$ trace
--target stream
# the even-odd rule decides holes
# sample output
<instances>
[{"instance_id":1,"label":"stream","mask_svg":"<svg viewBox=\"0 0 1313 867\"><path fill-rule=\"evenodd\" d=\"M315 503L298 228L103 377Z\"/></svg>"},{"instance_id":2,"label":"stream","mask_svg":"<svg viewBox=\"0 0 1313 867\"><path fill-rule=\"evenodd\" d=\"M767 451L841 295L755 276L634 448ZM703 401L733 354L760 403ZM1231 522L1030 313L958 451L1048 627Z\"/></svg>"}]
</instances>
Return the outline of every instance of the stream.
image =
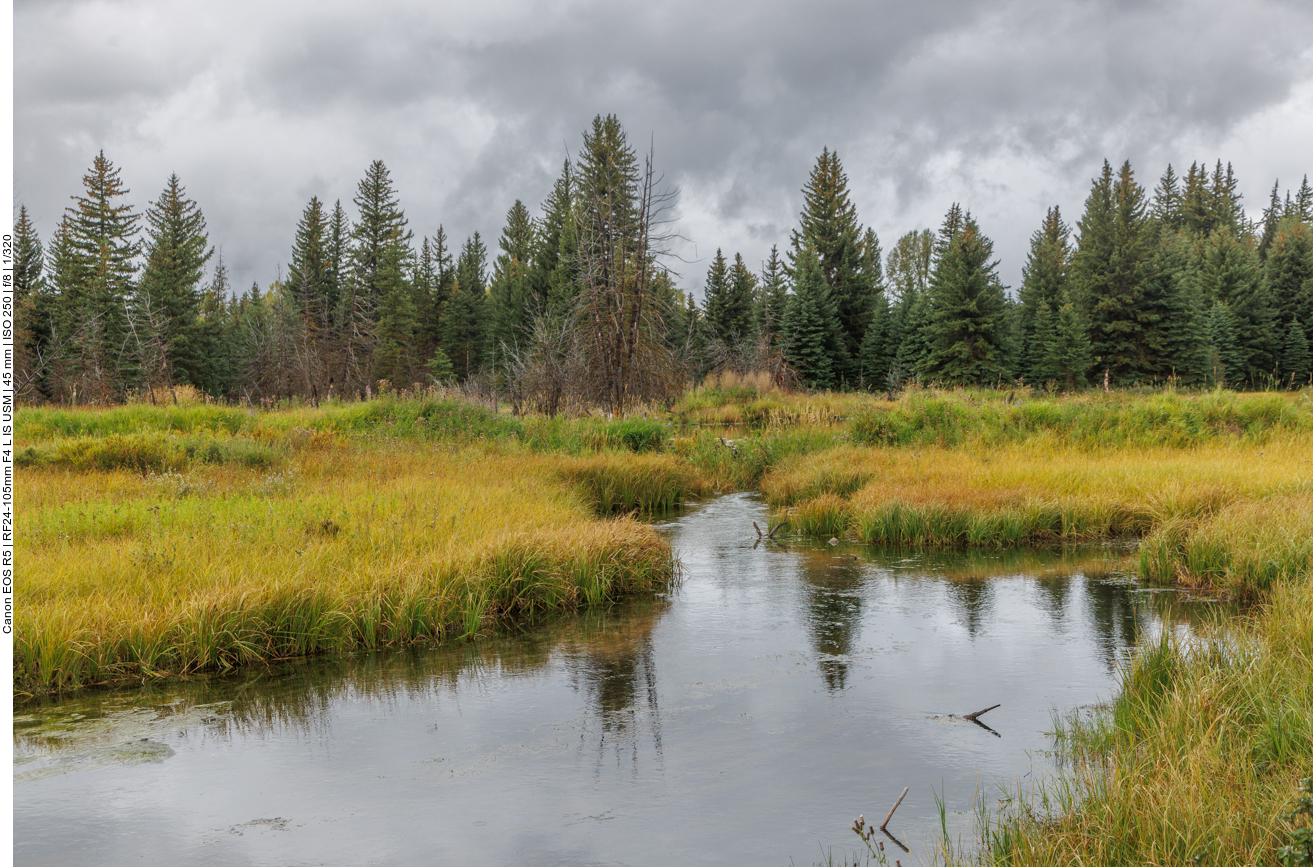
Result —
<instances>
[{"instance_id":1,"label":"stream","mask_svg":"<svg viewBox=\"0 0 1313 867\"><path fill-rule=\"evenodd\" d=\"M662 524L683 567L681 583L667 594L475 641L312 660L130 690L104 690L14 709L14 857L20 865L400 865L433 864L651 865L712 863L805 865L852 856L862 844L848 828L859 813L878 825L903 788L910 788L888 828L912 853L886 848L906 864L928 861L944 828L967 851L974 845L976 797L992 801L1053 774L1052 716L1111 698L1118 667L1139 637L1166 627L1185 632L1216 606L1168 592L1143 590L1127 577L1127 548L914 554L789 539L758 543L752 522L766 526L767 508L754 494L711 499ZM960 716L996 704L978 726Z\"/></svg>"}]
</instances>

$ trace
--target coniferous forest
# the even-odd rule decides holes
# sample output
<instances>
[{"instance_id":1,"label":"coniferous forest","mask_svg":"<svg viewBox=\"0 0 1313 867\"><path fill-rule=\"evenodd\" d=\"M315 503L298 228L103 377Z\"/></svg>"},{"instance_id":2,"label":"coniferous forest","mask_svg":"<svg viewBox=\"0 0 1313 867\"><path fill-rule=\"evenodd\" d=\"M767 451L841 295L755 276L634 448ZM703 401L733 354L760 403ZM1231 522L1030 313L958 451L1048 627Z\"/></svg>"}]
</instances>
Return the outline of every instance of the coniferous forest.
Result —
<instances>
[{"instance_id":1,"label":"coniferous forest","mask_svg":"<svg viewBox=\"0 0 1313 867\"><path fill-rule=\"evenodd\" d=\"M1246 214L1231 165L1193 163L1182 176L1169 164L1150 191L1129 164L1103 164L1074 223L1052 206L1033 233L1020 287L1002 285L987 228L955 203L936 230L909 231L885 253L874 231L862 226L837 152L822 150L803 186L804 207L789 238L754 272L739 254L718 250L707 273L702 304L678 290L664 264L674 195L662 187L651 157L636 152L615 116L597 116L536 216L521 200L511 204L495 248L477 233L457 243L443 231L416 237L384 163L370 164L349 206L312 197L289 232L289 258L271 286L232 287L201 210L175 174L143 212L134 207L111 159L98 153L52 236L42 241L21 205L15 226L16 368L19 397L30 404L105 405L134 398L162 402L177 386L189 386L216 400L265 405L282 400L358 399L389 390L448 384L508 401L518 411L599 407L609 411L672 398L713 371L768 371L781 385L894 392L909 383L986 386L1025 384L1053 390L1164 385L1241 389L1300 388L1313 381L1313 192L1306 177L1293 193L1275 184L1257 222Z\"/></svg>"}]
</instances>

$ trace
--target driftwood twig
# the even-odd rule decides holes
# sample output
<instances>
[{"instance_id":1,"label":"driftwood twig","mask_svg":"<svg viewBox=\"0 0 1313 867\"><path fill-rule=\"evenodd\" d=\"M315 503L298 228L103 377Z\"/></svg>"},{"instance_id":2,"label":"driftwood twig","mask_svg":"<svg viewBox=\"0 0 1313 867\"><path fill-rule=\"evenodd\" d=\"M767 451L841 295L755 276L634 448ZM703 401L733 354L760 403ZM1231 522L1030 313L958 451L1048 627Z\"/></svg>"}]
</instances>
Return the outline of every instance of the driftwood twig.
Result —
<instances>
[{"instance_id":1,"label":"driftwood twig","mask_svg":"<svg viewBox=\"0 0 1313 867\"><path fill-rule=\"evenodd\" d=\"M975 722L977 718L988 712L1001 706L1001 704L996 704L986 708L963 716L963 719Z\"/></svg>"},{"instance_id":2,"label":"driftwood twig","mask_svg":"<svg viewBox=\"0 0 1313 867\"><path fill-rule=\"evenodd\" d=\"M755 529L759 538L763 537L763 534L760 528L756 522L752 522Z\"/></svg>"},{"instance_id":3,"label":"driftwood twig","mask_svg":"<svg viewBox=\"0 0 1313 867\"><path fill-rule=\"evenodd\" d=\"M891 819L894 813L905 797L909 790L909 787L905 787L900 795L879 827L883 831L885 830L888 823Z\"/></svg>"},{"instance_id":4,"label":"driftwood twig","mask_svg":"<svg viewBox=\"0 0 1313 867\"><path fill-rule=\"evenodd\" d=\"M770 529L767 535L767 538L771 538L780 530L784 527L789 525L787 521L782 521L772 529Z\"/></svg>"}]
</instances>

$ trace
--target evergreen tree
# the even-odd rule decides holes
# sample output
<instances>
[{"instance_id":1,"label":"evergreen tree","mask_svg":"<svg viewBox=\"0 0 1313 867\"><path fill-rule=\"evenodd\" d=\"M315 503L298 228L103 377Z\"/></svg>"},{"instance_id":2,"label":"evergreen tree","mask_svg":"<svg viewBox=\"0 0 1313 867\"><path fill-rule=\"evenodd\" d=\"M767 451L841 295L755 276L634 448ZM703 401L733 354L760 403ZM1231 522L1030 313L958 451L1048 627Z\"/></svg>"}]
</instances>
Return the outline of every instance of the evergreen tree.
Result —
<instances>
[{"instance_id":1,"label":"evergreen tree","mask_svg":"<svg viewBox=\"0 0 1313 867\"><path fill-rule=\"evenodd\" d=\"M187 197L177 175L171 174L159 198L146 212L148 235L145 266L133 300L136 311L138 338L159 367L159 385L187 384L199 385L200 373L205 364L196 335L203 271L213 251L208 245L205 220L198 205ZM149 384L153 365L143 364Z\"/></svg>"},{"instance_id":2,"label":"evergreen tree","mask_svg":"<svg viewBox=\"0 0 1313 867\"><path fill-rule=\"evenodd\" d=\"M1152 275L1146 297L1160 300L1164 308L1163 321L1167 326L1160 331L1162 364L1157 370L1157 375L1187 386L1205 383L1210 377L1210 343L1208 333L1208 307L1203 300L1195 252L1197 246L1184 231L1162 230L1150 270Z\"/></svg>"},{"instance_id":3,"label":"evergreen tree","mask_svg":"<svg viewBox=\"0 0 1313 867\"><path fill-rule=\"evenodd\" d=\"M1200 290L1205 303L1223 302L1230 314L1237 365L1233 370L1228 360L1228 382L1235 388L1247 383L1255 387L1272 372L1276 360L1272 338L1275 332L1275 321L1262 284L1258 256L1255 247L1248 242L1237 239L1229 229L1219 228L1203 243L1198 271Z\"/></svg>"},{"instance_id":4,"label":"evergreen tree","mask_svg":"<svg viewBox=\"0 0 1313 867\"><path fill-rule=\"evenodd\" d=\"M930 290L933 303L928 329L929 354L922 361L922 373L932 380L952 384L988 385L1010 374L1005 367L1006 303L1004 290L996 275L992 241L985 237L969 214L960 214L961 228L953 233L949 245L936 264ZM945 222L945 230L953 228L961 211L954 206Z\"/></svg>"},{"instance_id":5,"label":"evergreen tree","mask_svg":"<svg viewBox=\"0 0 1313 867\"><path fill-rule=\"evenodd\" d=\"M305 209L297 226L291 261L288 268L287 284L308 328L325 338L332 325L332 314L337 302L333 295L336 285L336 276L333 272L332 252L330 247L329 224L321 202L313 196Z\"/></svg>"},{"instance_id":6,"label":"evergreen tree","mask_svg":"<svg viewBox=\"0 0 1313 867\"><path fill-rule=\"evenodd\" d=\"M837 154L825 148L816 163L803 190L804 204L799 226L792 234L789 258L795 282L798 259L805 249L811 249L818 259L822 274L836 308L841 330L831 367L837 379L853 381L858 377L854 363L869 320L877 286L872 284L869 268L864 266L863 231L858 221L855 207L849 199L848 182Z\"/></svg>"},{"instance_id":7,"label":"evergreen tree","mask_svg":"<svg viewBox=\"0 0 1313 867\"><path fill-rule=\"evenodd\" d=\"M374 160L359 184L353 202L360 216L352 230L350 253L351 276L342 293L338 316L341 332L342 379L344 388L358 392L372 390L371 378L376 372L372 356L376 345L379 305L385 294L396 289L397 275L387 270L397 263L404 273L409 263L411 236L388 170L382 161ZM390 302L395 309L400 299ZM406 350L414 353L413 345Z\"/></svg>"},{"instance_id":8,"label":"evergreen tree","mask_svg":"<svg viewBox=\"0 0 1313 867\"><path fill-rule=\"evenodd\" d=\"M444 312L444 348L457 378L464 380L478 371L484 357L486 342L486 250L477 231L463 246L456 265L455 286Z\"/></svg>"},{"instance_id":9,"label":"evergreen tree","mask_svg":"<svg viewBox=\"0 0 1313 867\"><path fill-rule=\"evenodd\" d=\"M754 276L747 269L740 254L736 254L733 266L729 266L719 248L708 273L704 291L705 320L713 335L728 347L737 347L748 341L753 333L753 305L756 283Z\"/></svg>"},{"instance_id":10,"label":"evergreen tree","mask_svg":"<svg viewBox=\"0 0 1313 867\"><path fill-rule=\"evenodd\" d=\"M919 377L924 362L930 351L930 325L933 309L929 287L923 291L905 291L901 297L894 314L891 342L897 346L892 371L896 380L901 380L915 376Z\"/></svg>"},{"instance_id":11,"label":"evergreen tree","mask_svg":"<svg viewBox=\"0 0 1313 867\"><path fill-rule=\"evenodd\" d=\"M49 371L56 348L52 343L53 331L53 300L42 277L44 250L24 205L20 205L19 217L14 226L13 254L14 326L14 357L15 390L20 399L27 401L50 398Z\"/></svg>"},{"instance_id":12,"label":"evergreen tree","mask_svg":"<svg viewBox=\"0 0 1313 867\"><path fill-rule=\"evenodd\" d=\"M376 273L375 284L380 294L377 309L376 343L372 357L374 382L386 381L396 388L405 388L421 379L415 350L418 325L413 291L404 274L404 247L399 243L384 246Z\"/></svg>"},{"instance_id":13,"label":"evergreen tree","mask_svg":"<svg viewBox=\"0 0 1313 867\"><path fill-rule=\"evenodd\" d=\"M60 362L58 375L63 387L61 394L74 402L112 402L121 399L133 373L129 327L125 308L133 290L140 246L137 239L139 217L123 199L128 194L119 177L119 171L100 151L83 180L85 195L74 197L75 206L67 210L52 243L50 273L59 298L54 319L60 338L71 346Z\"/></svg>"},{"instance_id":14,"label":"evergreen tree","mask_svg":"<svg viewBox=\"0 0 1313 867\"><path fill-rule=\"evenodd\" d=\"M233 397L237 393L236 368L236 352L231 304L231 288L226 267L220 251L211 280L201 295L195 331L195 338L203 364L194 372L197 387L208 395Z\"/></svg>"},{"instance_id":15,"label":"evergreen tree","mask_svg":"<svg viewBox=\"0 0 1313 867\"><path fill-rule=\"evenodd\" d=\"M1302 323L1313 321L1313 224L1302 222L1293 214L1280 221L1264 267L1263 278L1266 295L1279 322L1288 322L1295 318Z\"/></svg>"},{"instance_id":16,"label":"evergreen tree","mask_svg":"<svg viewBox=\"0 0 1313 867\"><path fill-rule=\"evenodd\" d=\"M416 298L417 332L417 344L421 347L420 358L425 365L440 352L448 358L446 366L439 360L437 369L445 373L437 381L446 382L451 379L449 352L445 343L444 315L447 304L453 293L456 279L454 265L444 228L440 225L433 237L421 245L421 256L426 245L428 252L427 262L422 266L423 274Z\"/></svg>"},{"instance_id":17,"label":"evergreen tree","mask_svg":"<svg viewBox=\"0 0 1313 867\"><path fill-rule=\"evenodd\" d=\"M1023 279L1019 294L1020 339L1021 347L1020 369L1025 377L1037 383L1054 378L1041 372L1047 350L1046 338L1037 333L1037 319L1040 306L1044 305L1051 314L1060 309L1059 296L1065 292L1072 253L1069 241L1069 231L1057 207L1049 208L1041 228L1032 235L1030 252L1023 268Z\"/></svg>"},{"instance_id":18,"label":"evergreen tree","mask_svg":"<svg viewBox=\"0 0 1313 867\"><path fill-rule=\"evenodd\" d=\"M794 260L794 291L784 313L783 324L786 357L809 388L828 389L837 384L833 362L840 349L841 331L836 304L831 296L819 258L809 247L802 247Z\"/></svg>"},{"instance_id":19,"label":"evergreen tree","mask_svg":"<svg viewBox=\"0 0 1313 867\"><path fill-rule=\"evenodd\" d=\"M1152 275L1152 249L1146 224L1144 195L1127 161L1115 178L1110 166L1105 160L1101 176L1095 180L1079 225L1078 247L1072 261L1073 293L1089 322L1091 342L1095 356L1116 384L1148 381L1160 372L1161 330L1169 326L1161 320L1161 311L1148 308L1143 304L1145 284ZM1190 179L1198 175L1194 166L1187 180L1187 199Z\"/></svg>"},{"instance_id":20,"label":"evergreen tree","mask_svg":"<svg viewBox=\"0 0 1313 867\"><path fill-rule=\"evenodd\" d=\"M1183 198L1178 177L1169 163L1154 192L1153 202L1150 211L1150 217L1161 226L1174 231L1181 227L1183 220L1182 210Z\"/></svg>"},{"instance_id":21,"label":"evergreen tree","mask_svg":"<svg viewBox=\"0 0 1313 867\"><path fill-rule=\"evenodd\" d=\"M1214 204L1214 194L1209 181L1209 174L1205 165L1192 163L1186 177L1181 210L1181 227L1190 234L1197 236L1207 236L1215 225Z\"/></svg>"},{"instance_id":22,"label":"evergreen tree","mask_svg":"<svg viewBox=\"0 0 1313 867\"><path fill-rule=\"evenodd\" d=\"M1214 385L1235 388L1245 379L1245 366L1243 357L1237 349L1235 323L1226 303L1219 300L1214 302L1210 310L1208 327L1212 352L1211 378Z\"/></svg>"},{"instance_id":23,"label":"evergreen tree","mask_svg":"<svg viewBox=\"0 0 1313 867\"><path fill-rule=\"evenodd\" d=\"M1280 360L1280 376L1283 383L1290 387L1298 388L1312 383L1309 376L1313 370L1313 354L1310 350L1310 343L1298 320L1291 320L1286 332Z\"/></svg>"},{"instance_id":24,"label":"evergreen tree","mask_svg":"<svg viewBox=\"0 0 1313 867\"><path fill-rule=\"evenodd\" d=\"M779 259L777 247L773 245L768 259L762 269L755 313L755 330L758 335L765 338L772 347L779 342L783 310L786 305L788 292L786 271L783 262Z\"/></svg>"},{"instance_id":25,"label":"evergreen tree","mask_svg":"<svg viewBox=\"0 0 1313 867\"><path fill-rule=\"evenodd\" d=\"M1087 326L1080 312L1070 300L1064 288L1056 299L1058 306L1056 314L1047 317L1051 323L1044 328L1042 335L1045 340L1041 364L1041 373L1044 381L1055 381L1067 390L1077 390L1085 387L1087 373L1094 363Z\"/></svg>"},{"instance_id":26,"label":"evergreen tree","mask_svg":"<svg viewBox=\"0 0 1313 867\"><path fill-rule=\"evenodd\" d=\"M488 361L496 366L506 359L506 353L523 342L529 330L533 315L538 305L534 290L532 256L536 241L536 224L521 201L517 200L508 212L499 245L502 252L496 257L489 295Z\"/></svg>"},{"instance_id":27,"label":"evergreen tree","mask_svg":"<svg viewBox=\"0 0 1313 867\"><path fill-rule=\"evenodd\" d=\"M872 312L872 318L862 342L859 354L861 381L866 390L876 390L887 387L891 370L895 362L897 347L893 339L892 312L887 298L882 293L876 297Z\"/></svg>"},{"instance_id":28,"label":"evergreen tree","mask_svg":"<svg viewBox=\"0 0 1313 867\"><path fill-rule=\"evenodd\" d=\"M1306 173L1302 180L1301 186L1293 202L1292 214L1305 224L1313 223L1313 191Z\"/></svg>"},{"instance_id":29,"label":"evergreen tree","mask_svg":"<svg viewBox=\"0 0 1313 867\"><path fill-rule=\"evenodd\" d=\"M1274 183L1271 193L1269 205L1263 212L1262 223L1262 231L1258 251L1261 260L1266 261L1268 252L1275 238L1276 232L1283 215L1282 203L1279 192L1279 180Z\"/></svg>"},{"instance_id":30,"label":"evergreen tree","mask_svg":"<svg viewBox=\"0 0 1313 867\"><path fill-rule=\"evenodd\" d=\"M576 241L574 208L573 204L571 164L566 159L561 173L543 207L544 212L533 258L532 281L539 308L560 316L572 306L577 294L577 281L573 270Z\"/></svg>"}]
</instances>

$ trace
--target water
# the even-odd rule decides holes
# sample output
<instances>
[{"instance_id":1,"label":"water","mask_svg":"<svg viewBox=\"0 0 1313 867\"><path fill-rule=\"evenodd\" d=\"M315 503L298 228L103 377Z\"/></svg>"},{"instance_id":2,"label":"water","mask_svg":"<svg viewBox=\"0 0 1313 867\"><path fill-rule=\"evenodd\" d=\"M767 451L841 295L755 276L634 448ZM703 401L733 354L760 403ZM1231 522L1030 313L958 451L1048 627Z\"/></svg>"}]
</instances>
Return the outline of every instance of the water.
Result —
<instances>
[{"instance_id":1,"label":"water","mask_svg":"<svg viewBox=\"0 0 1313 867\"><path fill-rule=\"evenodd\" d=\"M18 710L15 726L15 860L23 865L614 864L811 864L831 845L837 861L861 845L847 827L860 812L878 823L905 785L911 790L888 827L914 854L896 853L909 865L940 838L936 791L946 802L949 835L971 844L976 790L996 798L999 784L1024 785L1051 772L1051 709L1074 709L1111 696L1117 663L1139 632L1161 628L1170 595L1139 591L1121 575L1125 551L892 556L852 546L754 544L753 520L765 525L766 509L752 496L735 494L693 509L666 528L685 569L684 583L667 596L563 620L525 633L425 649L310 661L183 684L110 692ZM1184 630L1202 603L1175 601L1169 623ZM953 717L997 703L986 729Z\"/></svg>"}]
</instances>

